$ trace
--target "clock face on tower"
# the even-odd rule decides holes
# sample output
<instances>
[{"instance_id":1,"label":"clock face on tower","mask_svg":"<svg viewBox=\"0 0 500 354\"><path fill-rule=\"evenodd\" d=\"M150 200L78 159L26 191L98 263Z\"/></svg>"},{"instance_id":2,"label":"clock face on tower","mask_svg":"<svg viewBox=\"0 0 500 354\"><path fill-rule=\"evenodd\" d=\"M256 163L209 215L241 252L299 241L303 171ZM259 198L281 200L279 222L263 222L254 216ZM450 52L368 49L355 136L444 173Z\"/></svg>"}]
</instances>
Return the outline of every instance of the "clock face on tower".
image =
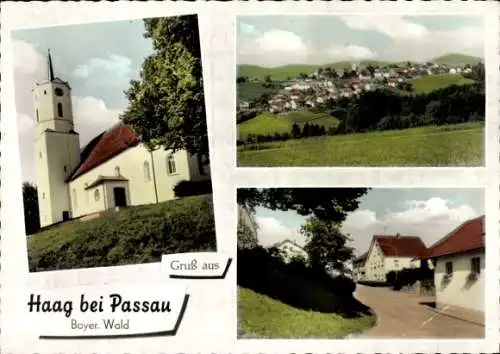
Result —
<instances>
[{"instance_id":1,"label":"clock face on tower","mask_svg":"<svg viewBox=\"0 0 500 354\"><path fill-rule=\"evenodd\" d=\"M61 88L57 88L53 91L55 92L56 96L63 96L64 93L62 89Z\"/></svg>"}]
</instances>

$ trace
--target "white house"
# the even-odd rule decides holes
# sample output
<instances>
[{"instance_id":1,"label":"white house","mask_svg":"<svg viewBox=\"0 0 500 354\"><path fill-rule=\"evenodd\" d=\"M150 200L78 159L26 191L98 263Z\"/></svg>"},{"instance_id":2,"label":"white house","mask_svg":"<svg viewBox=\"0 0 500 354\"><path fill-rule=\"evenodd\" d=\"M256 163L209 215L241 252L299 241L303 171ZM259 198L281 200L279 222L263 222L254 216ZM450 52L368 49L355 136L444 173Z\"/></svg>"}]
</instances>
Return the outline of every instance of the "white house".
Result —
<instances>
[{"instance_id":1,"label":"white house","mask_svg":"<svg viewBox=\"0 0 500 354\"><path fill-rule=\"evenodd\" d=\"M353 271L353 276L356 281L361 281L365 280L366 276L365 267L366 260L368 253L367 251L360 256L354 259L352 263Z\"/></svg>"},{"instance_id":2,"label":"white house","mask_svg":"<svg viewBox=\"0 0 500 354\"><path fill-rule=\"evenodd\" d=\"M436 291L436 305L440 307L451 305L484 312L485 308L485 277L484 272L485 264L484 215L467 221L454 230L430 247L423 258L432 260L435 264L434 280Z\"/></svg>"},{"instance_id":3,"label":"white house","mask_svg":"<svg viewBox=\"0 0 500 354\"><path fill-rule=\"evenodd\" d=\"M71 89L68 83L54 76L52 61L49 52L48 61L48 79L35 85L34 92L36 115L36 139L35 143L36 181L38 192L40 223L42 227L81 216L119 207L155 203L170 200L175 198L173 189L178 182L185 180L198 181L210 178L210 170L206 157L189 155L186 151L173 152L160 149L150 152L140 141L132 129L122 123L117 124L93 139L80 151L79 133L75 131L71 97Z\"/></svg>"},{"instance_id":4,"label":"white house","mask_svg":"<svg viewBox=\"0 0 500 354\"><path fill-rule=\"evenodd\" d=\"M415 258L425 254L426 247L420 237L414 236L405 236L397 235L393 236L383 235L374 235L367 253L364 265L364 280L372 282L385 282L387 272L400 270L404 268L417 268L421 266L420 260Z\"/></svg>"},{"instance_id":5,"label":"white house","mask_svg":"<svg viewBox=\"0 0 500 354\"><path fill-rule=\"evenodd\" d=\"M286 239L286 240L279 242L271 247L278 249L280 255L286 263L289 263L292 259L296 258L300 258L304 260L308 260L308 255L306 251L302 247L296 243L290 240Z\"/></svg>"}]
</instances>

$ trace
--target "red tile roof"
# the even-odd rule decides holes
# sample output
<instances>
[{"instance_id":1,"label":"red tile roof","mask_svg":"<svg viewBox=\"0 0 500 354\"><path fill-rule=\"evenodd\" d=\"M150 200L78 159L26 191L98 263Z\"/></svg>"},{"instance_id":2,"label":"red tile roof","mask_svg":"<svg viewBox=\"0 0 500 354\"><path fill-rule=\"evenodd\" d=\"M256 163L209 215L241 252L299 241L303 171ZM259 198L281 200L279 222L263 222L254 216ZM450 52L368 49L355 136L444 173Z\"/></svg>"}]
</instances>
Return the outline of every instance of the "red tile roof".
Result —
<instances>
[{"instance_id":1,"label":"red tile roof","mask_svg":"<svg viewBox=\"0 0 500 354\"><path fill-rule=\"evenodd\" d=\"M440 240L430 247L425 254L425 258L433 258L481 249L485 247L484 234L484 221L485 217L484 215L465 222Z\"/></svg>"},{"instance_id":2,"label":"red tile roof","mask_svg":"<svg viewBox=\"0 0 500 354\"><path fill-rule=\"evenodd\" d=\"M69 180L73 180L119 154L125 150L138 144L139 140L130 127L120 122L107 131L102 134L89 143L85 149L83 149L81 162L70 177Z\"/></svg>"},{"instance_id":3,"label":"red tile roof","mask_svg":"<svg viewBox=\"0 0 500 354\"><path fill-rule=\"evenodd\" d=\"M419 256L425 253L426 247L420 237L416 236L407 236L397 235L393 236L381 235L373 235L375 242L377 242L383 253L387 257L414 257Z\"/></svg>"}]
</instances>

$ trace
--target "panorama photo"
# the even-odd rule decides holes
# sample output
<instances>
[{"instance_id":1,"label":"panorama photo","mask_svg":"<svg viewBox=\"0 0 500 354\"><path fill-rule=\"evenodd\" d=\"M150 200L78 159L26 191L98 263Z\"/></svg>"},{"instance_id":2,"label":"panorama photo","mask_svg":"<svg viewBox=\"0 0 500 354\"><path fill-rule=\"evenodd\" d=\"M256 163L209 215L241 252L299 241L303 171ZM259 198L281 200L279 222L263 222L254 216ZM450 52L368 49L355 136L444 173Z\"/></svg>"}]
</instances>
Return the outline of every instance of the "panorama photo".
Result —
<instances>
[{"instance_id":1,"label":"panorama photo","mask_svg":"<svg viewBox=\"0 0 500 354\"><path fill-rule=\"evenodd\" d=\"M216 241L201 58L197 15L181 16L30 29L13 32L15 92L22 174L24 214L30 271L42 271L159 262L163 254L216 250Z\"/></svg>"},{"instance_id":2,"label":"panorama photo","mask_svg":"<svg viewBox=\"0 0 500 354\"><path fill-rule=\"evenodd\" d=\"M274 16L238 16L237 21L237 69L236 88L237 162L240 167L381 166L483 166L485 145L485 60L483 19L478 16L420 16L314 15Z\"/></svg>"}]
</instances>

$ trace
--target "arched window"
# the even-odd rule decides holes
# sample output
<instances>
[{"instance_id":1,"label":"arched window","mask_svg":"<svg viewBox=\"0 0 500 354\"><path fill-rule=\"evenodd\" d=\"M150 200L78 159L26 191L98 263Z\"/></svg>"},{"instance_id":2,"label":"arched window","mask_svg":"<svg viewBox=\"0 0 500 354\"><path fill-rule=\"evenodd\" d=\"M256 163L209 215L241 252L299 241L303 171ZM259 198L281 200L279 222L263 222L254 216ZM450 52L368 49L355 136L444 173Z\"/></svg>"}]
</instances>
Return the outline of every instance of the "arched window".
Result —
<instances>
[{"instance_id":1,"label":"arched window","mask_svg":"<svg viewBox=\"0 0 500 354\"><path fill-rule=\"evenodd\" d=\"M39 121L39 113L37 108L36 110L36 117L38 123Z\"/></svg>"},{"instance_id":2,"label":"arched window","mask_svg":"<svg viewBox=\"0 0 500 354\"><path fill-rule=\"evenodd\" d=\"M72 190L72 195L73 203L75 210L78 206L77 201L77 195L76 190L74 187Z\"/></svg>"},{"instance_id":3,"label":"arched window","mask_svg":"<svg viewBox=\"0 0 500 354\"><path fill-rule=\"evenodd\" d=\"M94 198L96 202L98 202L100 198L100 193L98 189L95 189L94 194Z\"/></svg>"},{"instance_id":4,"label":"arched window","mask_svg":"<svg viewBox=\"0 0 500 354\"><path fill-rule=\"evenodd\" d=\"M149 163L148 161L144 161L143 167L144 173L144 180L145 182L149 182L151 180L150 169Z\"/></svg>"},{"instance_id":5,"label":"arched window","mask_svg":"<svg viewBox=\"0 0 500 354\"><path fill-rule=\"evenodd\" d=\"M63 111L62 104L60 103L57 104L58 115L59 117L63 117Z\"/></svg>"},{"instance_id":6,"label":"arched window","mask_svg":"<svg viewBox=\"0 0 500 354\"><path fill-rule=\"evenodd\" d=\"M172 174L176 173L176 167L175 160L172 154L167 157L167 172L168 174Z\"/></svg>"},{"instance_id":7,"label":"arched window","mask_svg":"<svg viewBox=\"0 0 500 354\"><path fill-rule=\"evenodd\" d=\"M85 190L85 202L87 206L89 202L89 190L88 192L87 188L89 184L88 182L85 182L84 186Z\"/></svg>"},{"instance_id":8,"label":"arched window","mask_svg":"<svg viewBox=\"0 0 500 354\"><path fill-rule=\"evenodd\" d=\"M120 176L120 167L118 166L116 166L114 170L115 172L115 176Z\"/></svg>"}]
</instances>

